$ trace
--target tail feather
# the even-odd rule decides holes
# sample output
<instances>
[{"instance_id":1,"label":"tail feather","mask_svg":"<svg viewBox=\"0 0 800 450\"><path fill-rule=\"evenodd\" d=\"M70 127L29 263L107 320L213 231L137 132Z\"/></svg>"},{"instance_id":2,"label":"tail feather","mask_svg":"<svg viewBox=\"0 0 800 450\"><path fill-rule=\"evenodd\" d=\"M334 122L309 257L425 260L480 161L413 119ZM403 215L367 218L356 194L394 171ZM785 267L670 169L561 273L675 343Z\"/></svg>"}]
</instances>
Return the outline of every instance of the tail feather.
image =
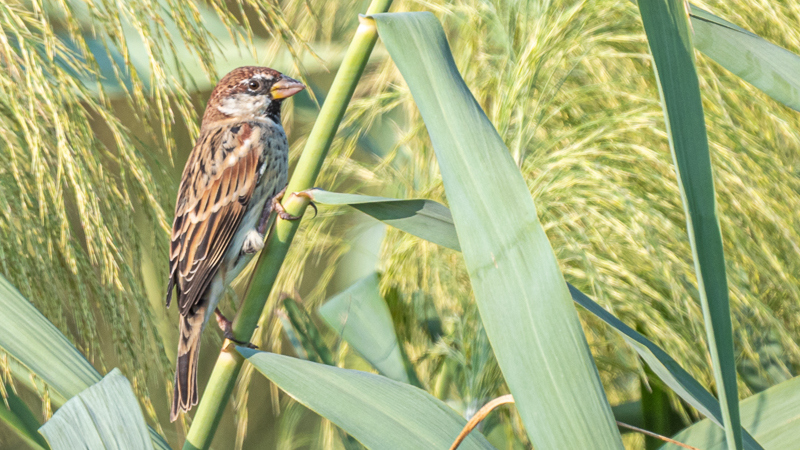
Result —
<instances>
[{"instance_id":1,"label":"tail feather","mask_svg":"<svg viewBox=\"0 0 800 450\"><path fill-rule=\"evenodd\" d=\"M186 412L198 403L197 382L196 377L200 343L200 338L204 323L205 308L201 308L186 316L181 316L180 327L180 333L174 387L174 393L169 421L174 422L181 411Z\"/></svg>"}]
</instances>

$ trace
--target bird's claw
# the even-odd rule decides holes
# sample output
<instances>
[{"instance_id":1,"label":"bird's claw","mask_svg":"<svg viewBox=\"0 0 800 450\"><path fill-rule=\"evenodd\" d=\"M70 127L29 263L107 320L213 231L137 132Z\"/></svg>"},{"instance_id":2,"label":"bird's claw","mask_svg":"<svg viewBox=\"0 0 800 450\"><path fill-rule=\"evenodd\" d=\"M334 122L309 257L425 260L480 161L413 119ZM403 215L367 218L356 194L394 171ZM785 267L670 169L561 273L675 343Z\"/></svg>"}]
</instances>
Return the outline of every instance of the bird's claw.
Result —
<instances>
[{"instance_id":1,"label":"bird's claw","mask_svg":"<svg viewBox=\"0 0 800 450\"><path fill-rule=\"evenodd\" d=\"M232 322L223 315L218 308L215 311L216 320L219 326L223 332L223 336L228 340L242 346L253 349L257 349L258 347L250 342L242 341L235 338L232 331Z\"/></svg>"},{"instance_id":2,"label":"bird's claw","mask_svg":"<svg viewBox=\"0 0 800 450\"><path fill-rule=\"evenodd\" d=\"M298 220L303 216L294 216L285 211L285 209L281 203L281 201L285 193L285 188L272 199L272 208L281 219L286 220ZM313 197L306 191L301 191L290 194L292 195L290 196L303 197L309 200L309 204L315 211L314 217L316 217L318 213L318 209L316 205L313 201Z\"/></svg>"},{"instance_id":3,"label":"bird's claw","mask_svg":"<svg viewBox=\"0 0 800 450\"><path fill-rule=\"evenodd\" d=\"M228 340L242 346L252 349L258 349L258 346L250 342L247 342L235 339L235 338L231 332L223 332L224 337Z\"/></svg>"}]
</instances>

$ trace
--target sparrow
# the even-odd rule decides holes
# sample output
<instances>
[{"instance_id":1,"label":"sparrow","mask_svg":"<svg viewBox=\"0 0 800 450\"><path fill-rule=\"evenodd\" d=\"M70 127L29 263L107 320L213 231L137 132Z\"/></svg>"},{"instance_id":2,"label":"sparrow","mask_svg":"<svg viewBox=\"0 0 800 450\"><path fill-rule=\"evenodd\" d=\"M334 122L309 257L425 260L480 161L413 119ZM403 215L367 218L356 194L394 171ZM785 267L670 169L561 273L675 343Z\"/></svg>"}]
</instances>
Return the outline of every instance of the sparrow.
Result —
<instances>
[{"instance_id":1,"label":"sparrow","mask_svg":"<svg viewBox=\"0 0 800 450\"><path fill-rule=\"evenodd\" d=\"M177 199L171 237L169 272L166 306L170 305L174 287L180 314L180 331L170 420L175 421L180 411L189 411L198 401L196 376L201 334L213 313L228 340L246 345L253 345L234 339L230 323L217 308L218 302L228 286L264 245L264 238L272 211L284 219L299 219L286 213L279 203L288 180L288 143L280 118L282 101L306 88L303 84L272 69L264 67L239 67L223 77L212 92L203 117L199 136L183 171Z\"/></svg>"}]
</instances>

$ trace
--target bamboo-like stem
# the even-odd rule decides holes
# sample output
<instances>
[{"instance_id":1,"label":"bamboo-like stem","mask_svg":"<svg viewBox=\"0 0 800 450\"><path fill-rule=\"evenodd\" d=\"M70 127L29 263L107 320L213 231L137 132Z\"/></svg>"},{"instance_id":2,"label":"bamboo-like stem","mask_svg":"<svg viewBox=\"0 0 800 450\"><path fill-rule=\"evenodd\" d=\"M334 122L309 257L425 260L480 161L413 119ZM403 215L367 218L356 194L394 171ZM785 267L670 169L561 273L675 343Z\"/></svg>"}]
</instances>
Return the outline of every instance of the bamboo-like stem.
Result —
<instances>
[{"instance_id":1,"label":"bamboo-like stem","mask_svg":"<svg viewBox=\"0 0 800 450\"><path fill-rule=\"evenodd\" d=\"M286 193L299 192L313 187L335 134L377 39L377 30L373 22L362 20L348 49L287 187ZM265 248L260 254L248 292L233 325L233 332L239 339L250 340L300 222L277 219L275 226ZM221 352L200 402L183 449L207 449L210 445L241 368L244 360L232 346L226 346ZM301 215L309 203L307 198L287 194L283 202L285 210L293 215ZM392 0L373 0L366 11L367 15L387 12Z\"/></svg>"}]
</instances>

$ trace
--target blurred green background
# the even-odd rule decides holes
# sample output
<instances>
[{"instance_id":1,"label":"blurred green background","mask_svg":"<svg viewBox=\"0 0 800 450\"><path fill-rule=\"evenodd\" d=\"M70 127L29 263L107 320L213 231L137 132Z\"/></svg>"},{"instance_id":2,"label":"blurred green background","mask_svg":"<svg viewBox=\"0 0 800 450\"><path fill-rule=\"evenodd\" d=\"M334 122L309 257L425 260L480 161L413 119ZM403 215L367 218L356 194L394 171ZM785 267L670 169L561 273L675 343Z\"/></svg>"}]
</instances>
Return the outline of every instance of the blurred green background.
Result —
<instances>
[{"instance_id":1,"label":"blurred green background","mask_svg":"<svg viewBox=\"0 0 800 450\"><path fill-rule=\"evenodd\" d=\"M167 0L41 2L11 0L0 5L0 134L0 271L77 345L103 374L116 366L131 380L151 424L158 424L173 447L183 440L186 424L167 422L177 335L177 310L164 308L168 235L180 174L193 145L203 108L215 80L240 65L266 65L305 81L310 88L284 104L283 118L295 161L367 2L306 0L182 2ZM663 348L713 392L713 383L690 249L647 44L635 4L619 0L455 1L396 1L392 11L432 11L444 24L458 67L523 172L566 279ZM398 341L421 385L465 416L507 391L481 325L460 254L386 227L347 208L321 207L319 216L304 219L254 341L264 349L294 356L298 351L288 338L284 297L290 296L313 317L338 366L372 371L371 366L337 336L314 312L326 300L371 273L380 271L379 288L390 309ZM798 115L698 54L698 63L727 260L741 396L745 397L798 374L798 276L800 185ZM402 198L427 198L446 203L434 153L408 89L379 41L331 150L317 185L327 190ZM212 448L342 448L336 428L293 401L246 366ZM611 404L643 426L662 418L679 430L699 416L665 391L622 340L596 319L580 315ZM792 4L736 0L696 4L796 53L800 52L799 10ZM527 438L512 407L497 410L482 427L497 448L527 448ZM202 391L219 350L220 334L209 326L202 349L198 382ZM21 396L43 420L52 413L46 389L35 392L17 384ZM0 448L17 448L24 445L0 425ZM221 306L228 315L235 314L241 282ZM626 447L645 448L641 435L626 434Z\"/></svg>"}]
</instances>

